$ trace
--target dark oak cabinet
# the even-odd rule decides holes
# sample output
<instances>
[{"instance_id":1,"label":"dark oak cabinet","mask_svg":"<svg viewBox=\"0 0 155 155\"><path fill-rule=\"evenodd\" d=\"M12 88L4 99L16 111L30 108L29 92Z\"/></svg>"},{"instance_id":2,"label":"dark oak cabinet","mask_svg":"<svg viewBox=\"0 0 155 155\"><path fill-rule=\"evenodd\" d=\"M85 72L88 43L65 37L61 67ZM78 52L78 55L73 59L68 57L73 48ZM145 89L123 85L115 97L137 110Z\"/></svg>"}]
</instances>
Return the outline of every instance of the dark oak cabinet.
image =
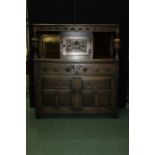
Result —
<instances>
[{"instance_id":1,"label":"dark oak cabinet","mask_svg":"<svg viewBox=\"0 0 155 155\"><path fill-rule=\"evenodd\" d=\"M117 93L119 62L118 52L120 39L119 38L119 25L98 25L70 24L66 25L62 24L54 25L56 24L34 24L33 27L34 37L32 37L34 58L34 70L35 92L35 102L36 116L39 117L51 116L54 114L110 114L117 117Z\"/></svg>"}]
</instances>

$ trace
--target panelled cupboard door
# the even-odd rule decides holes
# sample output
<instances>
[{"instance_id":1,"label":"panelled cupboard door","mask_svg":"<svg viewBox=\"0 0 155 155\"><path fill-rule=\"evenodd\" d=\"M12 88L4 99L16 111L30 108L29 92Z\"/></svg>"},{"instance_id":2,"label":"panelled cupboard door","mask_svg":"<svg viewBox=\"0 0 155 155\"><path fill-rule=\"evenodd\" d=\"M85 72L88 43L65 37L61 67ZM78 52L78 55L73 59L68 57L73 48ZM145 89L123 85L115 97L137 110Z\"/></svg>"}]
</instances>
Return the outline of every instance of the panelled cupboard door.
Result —
<instances>
[{"instance_id":1,"label":"panelled cupboard door","mask_svg":"<svg viewBox=\"0 0 155 155\"><path fill-rule=\"evenodd\" d=\"M86 111L89 112L101 112L105 110L105 108L109 108L115 106L116 98L115 84L116 84L115 80L111 77L110 76L104 77L94 77L96 76L88 77L85 76L81 77L76 77L68 76L64 78L65 77L62 78L58 76L53 77L41 76L38 85L37 96L38 94L38 110L41 113L45 114L45 113L49 114L54 113L70 113L79 112L81 113Z\"/></svg>"},{"instance_id":2,"label":"panelled cupboard door","mask_svg":"<svg viewBox=\"0 0 155 155\"><path fill-rule=\"evenodd\" d=\"M44 115L45 114L55 113L60 111L61 114L61 110L65 110L70 111L71 107L72 109L71 96L71 78L64 78L56 76L55 77L47 76L39 76L38 78L38 82L36 88L37 88L36 93L37 99L36 108L39 115L42 114Z\"/></svg>"},{"instance_id":3,"label":"panelled cupboard door","mask_svg":"<svg viewBox=\"0 0 155 155\"><path fill-rule=\"evenodd\" d=\"M84 108L91 107L96 109L97 108L111 107L115 105L116 99L115 100L116 94L115 86L116 84L115 79L112 78L114 77L84 77L82 83L82 107Z\"/></svg>"},{"instance_id":4,"label":"panelled cupboard door","mask_svg":"<svg viewBox=\"0 0 155 155\"><path fill-rule=\"evenodd\" d=\"M66 106L70 107L72 106L71 103L71 97L70 97L71 95L70 90L66 90L64 91L62 90L54 91L51 90L46 92L44 91L42 94L42 106L44 107L48 107L59 108L60 106L63 107L63 106L68 107Z\"/></svg>"}]
</instances>

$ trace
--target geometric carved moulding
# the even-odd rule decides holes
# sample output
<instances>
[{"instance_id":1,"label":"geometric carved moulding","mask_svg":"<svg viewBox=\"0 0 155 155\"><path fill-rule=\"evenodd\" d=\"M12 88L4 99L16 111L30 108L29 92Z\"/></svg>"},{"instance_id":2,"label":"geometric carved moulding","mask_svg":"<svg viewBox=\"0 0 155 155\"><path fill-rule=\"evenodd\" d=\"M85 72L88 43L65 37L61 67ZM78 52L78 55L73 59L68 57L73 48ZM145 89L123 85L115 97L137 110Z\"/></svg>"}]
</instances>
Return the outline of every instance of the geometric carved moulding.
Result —
<instances>
[{"instance_id":1,"label":"geometric carved moulding","mask_svg":"<svg viewBox=\"0 0 155 155\"><path fill-rule=\"evenodd\" d=\"M117 31L118 28L119 30L119 25L117 24L90 24L86 25L88 24L33 24L33 29L35 32L40 31L73 31L90 32L113 32Z\"/></svg>"}]
</instances>

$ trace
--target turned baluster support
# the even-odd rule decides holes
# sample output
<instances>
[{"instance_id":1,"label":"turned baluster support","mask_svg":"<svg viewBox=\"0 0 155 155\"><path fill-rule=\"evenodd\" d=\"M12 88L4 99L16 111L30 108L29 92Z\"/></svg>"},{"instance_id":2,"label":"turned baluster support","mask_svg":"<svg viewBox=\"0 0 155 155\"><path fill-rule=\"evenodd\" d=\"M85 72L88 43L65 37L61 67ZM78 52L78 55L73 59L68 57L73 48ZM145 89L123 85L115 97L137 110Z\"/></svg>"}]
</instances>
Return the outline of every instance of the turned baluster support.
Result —
<instances>
[{"instance_id":1,"label":"turned baluster support","mask_svg":"<svg viewBox=\"0 0 155 155\"><path fill-rule=\"evenodd\" d=\"M34 31L34 37L30 40L32 40L32 44L34 49L34 58L35 58L39 57L37 56L38 50L38 41L39 41L36 34L36 31Z\"/></svg>"},{"instance_id":2,"label":"turned baluster support","mask_svg":"<svg viewBox=\"0 0 155 155\"><path fill-rule=\"evenodd\" d=\"M115 59L118 60L119 58L119 57L118 53L120 48L120 44L119 31L119 27L116 31L116 37L117 38L113 39L114 48L115 52Z\"/></svg>"}]
</instances>

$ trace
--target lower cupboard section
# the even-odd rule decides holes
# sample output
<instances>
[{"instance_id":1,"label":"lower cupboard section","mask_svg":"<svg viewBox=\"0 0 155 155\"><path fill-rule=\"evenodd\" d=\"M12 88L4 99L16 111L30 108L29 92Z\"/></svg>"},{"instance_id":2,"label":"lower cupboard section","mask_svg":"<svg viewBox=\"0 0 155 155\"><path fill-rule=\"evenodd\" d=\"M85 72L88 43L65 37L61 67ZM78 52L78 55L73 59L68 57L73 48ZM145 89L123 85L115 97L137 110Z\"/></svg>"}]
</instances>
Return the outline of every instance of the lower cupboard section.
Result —
<instances>
[{"instance_id":1,"label":"lower cupboard section","mask_svg":"<svg viewBox=\"0 0 155 155\"><path fill-rule=\"evenodd\" d=\"M116 84L115 80L111 77L98 78L94 77L88 78L84 77L67 77L64 79L62 79L58 77L41 77L38 81L37 86L36 97L37 95L36 113L37 117L43 117L47 115L60 114L94 114L103 114L107 113L110 114L115 113L116 107L116 89L115 91Z\"/></svg>"}]
</instances>

